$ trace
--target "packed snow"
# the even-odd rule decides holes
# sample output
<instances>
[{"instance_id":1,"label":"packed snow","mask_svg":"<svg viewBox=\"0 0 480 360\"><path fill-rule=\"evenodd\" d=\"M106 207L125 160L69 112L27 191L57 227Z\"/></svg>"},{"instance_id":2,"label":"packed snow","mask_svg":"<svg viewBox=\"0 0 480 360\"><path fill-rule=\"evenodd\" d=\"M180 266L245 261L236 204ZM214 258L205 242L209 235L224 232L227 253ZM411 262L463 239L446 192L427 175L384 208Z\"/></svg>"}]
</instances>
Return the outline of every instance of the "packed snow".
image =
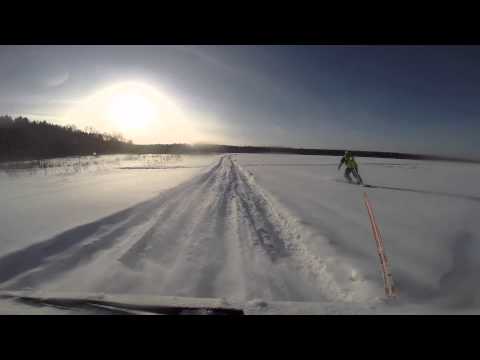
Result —
<instances>
[{"instance_id":1,"label":"packed snow","mask_svg":"<svg viewBox=\"0 0 480 360\"><path fill-rule=\"evenodd\" d=\"M339 157L260 154L228 154L219 156L193 156L156 163L135 157L111 157L84 171L37 172L0 175L0 198L5 205L0 208L0 313L21 313L26 305L13 301L18 291L47 294L100 294L117 299L127 296L140 297L154 302L163 297L179 299L218 299L250 314L300 314L475 313L480 309L480 292L476 288L476 275L480 266L480 232L475 225L480 209L480 191L476 185L480 170L480 165L448 162L358 158L360 173L368 187L348 184L338 169ZM398 295L396 299L386 301L378 256L363 198L364 191L369 195L384 241Z\"/></svg>"},{"instance_id":2,"label":"packed snow","mask_svg":"<svg viewBox=\"0 0 480 360\"><path fill-rule=\"evenodd\" d=\"M150 199L162 191L173 187L190 178L203 168L210 165L216 157L208 156L126 155L106 155L108 156L54 159L37 162L24 162L0 166L0 198L2 205L0 209L0 256L4 254L52 237L61 232L86 223L91 222Z\"/></svg>"}]
</instances>

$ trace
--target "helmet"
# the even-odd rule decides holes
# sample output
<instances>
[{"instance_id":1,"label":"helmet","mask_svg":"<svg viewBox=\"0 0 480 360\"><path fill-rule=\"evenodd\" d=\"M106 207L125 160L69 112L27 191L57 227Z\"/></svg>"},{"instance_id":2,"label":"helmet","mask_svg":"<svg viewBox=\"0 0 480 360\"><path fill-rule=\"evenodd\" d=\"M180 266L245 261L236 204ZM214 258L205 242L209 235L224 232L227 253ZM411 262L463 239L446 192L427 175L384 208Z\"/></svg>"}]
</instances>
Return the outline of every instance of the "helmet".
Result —
<instances>
[{"instance_id":1,"label":"helmet","mask_svg":"<svg viewBox=\"0 0 480 360\"><path fill-rule=\"evenodd\" d=\"M350 151L346 150L345 152L345 156L348 157L348 156L352 156L352 153Z\"/></svg>"}]
</instances>

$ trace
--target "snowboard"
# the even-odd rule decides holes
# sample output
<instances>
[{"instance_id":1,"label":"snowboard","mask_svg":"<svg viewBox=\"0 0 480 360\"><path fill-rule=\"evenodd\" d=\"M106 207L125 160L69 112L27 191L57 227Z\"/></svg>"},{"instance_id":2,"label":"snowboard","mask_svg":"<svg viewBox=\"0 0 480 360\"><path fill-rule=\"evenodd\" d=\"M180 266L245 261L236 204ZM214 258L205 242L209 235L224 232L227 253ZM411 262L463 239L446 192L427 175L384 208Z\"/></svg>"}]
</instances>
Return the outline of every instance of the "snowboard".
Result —
<instances>
[{"instance_id":1,"label":"snowboard","mask_svg":"<svg viewBox=\"0 0 480 360\"><path fill-rule=\"evenodd\" d=\"M370 188L374 187L372 185L361 183L363 184L359 184L355 182L348 182L347 180L341 179L336 179L334 181L357 186Z\"/></svg>"}]
</instances>

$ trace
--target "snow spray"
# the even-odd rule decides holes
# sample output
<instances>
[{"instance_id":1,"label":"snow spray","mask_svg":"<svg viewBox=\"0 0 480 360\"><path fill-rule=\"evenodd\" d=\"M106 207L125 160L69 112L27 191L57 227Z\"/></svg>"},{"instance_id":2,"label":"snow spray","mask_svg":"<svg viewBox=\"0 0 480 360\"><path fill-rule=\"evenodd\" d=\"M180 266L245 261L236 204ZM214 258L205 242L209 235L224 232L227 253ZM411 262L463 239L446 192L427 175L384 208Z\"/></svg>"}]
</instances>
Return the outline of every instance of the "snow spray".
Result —
<instances>
[{"instance_id":1,"label":"snow spray","mask_svg":"<svg viewBox=\"0 0 480 360\"><path fill-rule=\"evenodd\" d=\"M364 200L369 216L372 228L373 236L376 243L379 256L384 279L385 291L387 297L391 298L396 296L396 290L394 287L393 278L390 270L387 256L386 256L383 239L381 236L377 223L375 219L372 206L369 200L366 192L364 192Z\"/></svg>"}]
</instances>

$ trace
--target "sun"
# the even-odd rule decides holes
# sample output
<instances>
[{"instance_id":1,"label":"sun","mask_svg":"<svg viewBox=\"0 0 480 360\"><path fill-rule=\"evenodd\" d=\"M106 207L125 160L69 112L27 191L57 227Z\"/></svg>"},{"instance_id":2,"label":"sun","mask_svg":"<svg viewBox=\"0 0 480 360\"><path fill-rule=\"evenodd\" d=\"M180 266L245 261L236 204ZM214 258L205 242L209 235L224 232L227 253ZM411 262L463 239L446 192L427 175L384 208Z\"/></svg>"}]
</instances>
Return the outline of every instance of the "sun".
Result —
<instances>
[{"instance_id":1,"label":"sun","mask_svg":"<svg viewBox=\"0 0 480 360\"><path fill-rule=\"evenodd\" d=\"M112 122L121 130L128 131L139 128L145 129L150 124L154 121L158 114L157 104L154 102L147 96L138 93L136 89L132 88L122 92L112 94L108 100L107 109L107 114Z\"/></svg>"},{"instance_id":2,"label":"sun","mask_svg":"<svg viewBox=\"0 0 480 360\"><path fill-rule=\"evenodd\" d=\"M184 106L181 106L177 98L158 86L153 86L143 82L126 81L114 84L100 89L75 103L62 118L62 122L66 124L73 124L82 129L93 127L97 131L109 133L120 133L127 139L139 144L158 143L171 143L209 141L214 141L212 135L199 128L203 126L214 126L213 122L207 118L198 114L186 111Z\"/></svg>"},{"instance_id":3,"label":"sun","mask_svg":"<svg viewBox=\"0 0 480 360\"><path fill-rule=\"evenodd\" d=\"M156 87L140 82L127 81L115 84L102 88L81 101L67 113L64 121L91 127L101 131L121 133L126 137L140 140L147 139L152 133L164 130L168 127L173 126L173 122L178 125L182 123L183 117L181 110L176 104L174 100Z\"/></svg>"}]
</instances>

